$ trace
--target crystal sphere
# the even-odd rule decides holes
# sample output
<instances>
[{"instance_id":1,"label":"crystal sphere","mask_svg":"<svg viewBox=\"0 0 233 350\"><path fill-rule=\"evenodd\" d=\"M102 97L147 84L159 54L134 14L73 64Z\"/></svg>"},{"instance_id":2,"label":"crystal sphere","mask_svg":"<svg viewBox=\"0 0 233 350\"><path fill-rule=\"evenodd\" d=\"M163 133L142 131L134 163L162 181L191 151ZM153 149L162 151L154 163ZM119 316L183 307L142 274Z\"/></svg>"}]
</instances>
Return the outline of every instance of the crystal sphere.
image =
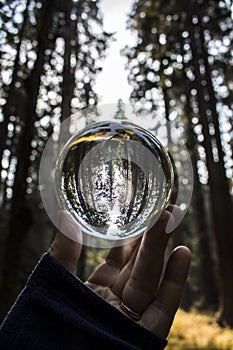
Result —
<instances>
[{"instance_id":1,"label":"crystal sphere","mask_svg":"<svg viewBox=\"0 0 233 350\"><path fill-rule=\"evenodd\" d=\"M156 217L168 203L172 191L173 181L173 168L168 154L157 138L149 132L138 126L126 121L105 121L88 126L71 137L62 150L56 163L55 176L55 191L61 208L69 212L73 219L78 222L85 234L110 240L116 240L140 234L148 227L152 219Z\"/></svg>"}]
</instances>

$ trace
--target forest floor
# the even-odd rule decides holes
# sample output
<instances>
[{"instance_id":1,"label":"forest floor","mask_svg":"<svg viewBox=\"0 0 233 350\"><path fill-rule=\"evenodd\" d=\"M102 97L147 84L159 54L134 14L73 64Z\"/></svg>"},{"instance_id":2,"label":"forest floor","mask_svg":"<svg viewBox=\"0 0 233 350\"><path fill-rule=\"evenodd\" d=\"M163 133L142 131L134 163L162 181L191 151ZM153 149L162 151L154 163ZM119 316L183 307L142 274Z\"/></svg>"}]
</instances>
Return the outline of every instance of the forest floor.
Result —
<instances>
[{"instance_id":1,"label":"forest floor","mask_svg":"<svg viewBox=\"0 0 233 350\"><path fill-rule=\"evenodd\" d=\"M217 325L216 320L216 316L209 314L204 314L196 311L188 312L184 312L183 310L179 310L177 314L168 339L168 345L166 349L171 350L196 350L200 349L211 350L233 350L233 329L222 328Z\"/></svg>"}]
</instances>

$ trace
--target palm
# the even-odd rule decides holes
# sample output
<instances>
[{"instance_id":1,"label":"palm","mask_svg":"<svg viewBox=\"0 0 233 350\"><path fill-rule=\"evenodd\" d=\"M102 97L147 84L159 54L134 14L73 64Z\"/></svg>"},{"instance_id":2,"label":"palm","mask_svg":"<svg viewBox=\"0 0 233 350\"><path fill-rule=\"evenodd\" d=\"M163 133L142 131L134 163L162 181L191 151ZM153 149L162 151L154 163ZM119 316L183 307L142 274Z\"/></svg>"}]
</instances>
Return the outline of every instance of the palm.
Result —
<instances>
[{"instance_id":1,"label":"palm","mask_svg":"<svg viewBox=\"0 0 233 350\"><path fill-rule=\"evenodd\" d=\"M122 301L122 292L124 288L129 277L132 265L136 255L136 246L138 242L134 242L133 244L123 247L113 248L110 252L104 263L97 268L96 270L89 278L86 282L86 286L87 285L99 295L111 304L119 309Z\"/></svg>"}]
</instances>

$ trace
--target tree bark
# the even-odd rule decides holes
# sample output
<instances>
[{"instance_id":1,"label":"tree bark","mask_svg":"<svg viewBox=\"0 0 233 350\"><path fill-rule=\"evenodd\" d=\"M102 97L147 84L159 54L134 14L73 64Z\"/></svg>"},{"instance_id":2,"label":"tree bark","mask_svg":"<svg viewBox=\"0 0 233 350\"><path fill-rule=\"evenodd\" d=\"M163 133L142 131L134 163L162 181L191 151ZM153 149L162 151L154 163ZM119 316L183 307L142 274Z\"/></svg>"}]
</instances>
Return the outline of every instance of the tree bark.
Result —
<instances>
[{"instance_id":1,"label":"tree bark","mask_svg":"<svg viewBox=\"0 0 233 350\"><path fill-rule=\"evenodd\" d=\"M205 207L205 200L203 194L203 190L199 181L199 178L197 170L197 157L195 149L189 149L191 156L194 174L194 183L193 198L194 218L196 227L196 231L198 236L198 244L200 255L199 254L200 264L200 287L202 298L200 308L208 310L211 309L216 309L218 305L218 292L216 283L216 279L214 275L214 263L209 240L208 233L207 215ZM191 129L189 133L193 133Z\"/></svg>"},{"instance_id":2,"label":"tree bark","mask_svg":"<svg viewBox=\"0 0 233 350\"><path fill-rule=\"evenodd\" d=\"M195 79L195 86L197 90L197 97L199 106L200 118L200 122L203 128L204 139L203 144L206 154L206 159L209 177L210 194L212 209L215 237L217 245L217 249L220 289L220 315L218 321L221 326L228 325L233 327L233 305L232 300L233 290L232 277L233 255L233 239L232 230L233 224L232 207L232 203L229 191L228 182L225 173L223 151L221 141L218 117L216 106L216 99L214 95L207 53L205 47L204 36L201 19L199 6L197 2L193 1L189 14L189 25L191 40L191 46L194 57ZM218 152L218 160L214 159L213 152L213 146L214 142ZM210 134L209 129L210 122L214 125L215 135ZM196 24L193 23L194 14L198 20ZM200 69L200 64L203 68L201 73Z\"/></svg>"},{"instance_id":3,"label":"tree bark","mask_svg":"<svg viewBox=\"0 0 233 350\"><path fill-rule=\"evenodd\" d=\"M193 200L192 201L194 212L194 219L197 233L199 240L198 245L200 253L199 257L200 259L200 273L201 293L203 298L200 307L203 309L216 309L218 305L218 293L217 282L214 273L214 264L213 255L211 251L211 245L209 241L210 237L208 237L208 229L207 216L205 204L205 200L202 187L200 183L197 167L197 163L198 159L196 146L197 144L196 138L194 134L193 127L191 120L192 112L190 107L191 103L190 98L190 89L188 87L186 97L186 112L188 125L187 132L187 145L191 158L193 168L194 178Z\"/></svg>"},{"instance_id":4,"label":"tree bark","mask_svg":"<svg viewBox=\"0 0 233 350\"><path fill-rule=\"evenodd\" d=\"M19 35L19 39L18 43L16 47L16 51L17 51L15 59L11 82L9 88L6 105L3 108L3 112L4 118L1 123L0 132L0 173L1 175L2 165L1 161L3 156L3 153L6 147L7 135L9 120L11 115L15 115L16 109L16 104L18 97L18 91L21 89L16 87L16 83L18 79L18 73L20 69L20 63L19 59L20 55L20 50L23 38L28 17L28 7L31 0L27 0L26 7L25 7L23 23ZM5 198L5 191L3 191L4 195L3 202Z\"/></svg>"},{"instance_id":5,"label":"tree bark","mask_svg":"<svg viewBox=\"0 0 233 350\"><path fill-rule=\"evenodd\" d=\"M41 14L41 24L39 28L40 32L38 38L38 50L37 59L33 70L30 76L25 83L25 87L27 98L25 102L26 104L25 126L22 132L18 149L17 160L17 165L13 189L13 198L12 200L5 255L1 286L0 291L0 321L4 318L7 312L14 301L21 287L18 283L19 270L22 248L27 232L33 223L33 218L31 210L28 206L25 197L27 184L26 179L28 175L28 169L30 165L31 143L33 136L33 132L36 115L36 105L40 82L40 78L43 70L44 58L44 52L48 43L47 33L51 23L52 7L52 2L47 2L43 12Z\"/></svg>"},{"instance_id":6,"label":"tree bark","mask_svg":"<svg viewBox=\"0 0 233 350\"><path fill-rule=\"evenodd\" d=\"M75 79L74 74L75 72L71 65L71 59L72 53L76 53L78 49L77 44L76 21L72 21L70 17L72 6L72 2L68 2L65 17L65 29L64 33L65 49L64 57L63 80L62 103L61 123L62 122L71 116L71 101L74 94L75 83Z\"/></svg>"}]
</instances>

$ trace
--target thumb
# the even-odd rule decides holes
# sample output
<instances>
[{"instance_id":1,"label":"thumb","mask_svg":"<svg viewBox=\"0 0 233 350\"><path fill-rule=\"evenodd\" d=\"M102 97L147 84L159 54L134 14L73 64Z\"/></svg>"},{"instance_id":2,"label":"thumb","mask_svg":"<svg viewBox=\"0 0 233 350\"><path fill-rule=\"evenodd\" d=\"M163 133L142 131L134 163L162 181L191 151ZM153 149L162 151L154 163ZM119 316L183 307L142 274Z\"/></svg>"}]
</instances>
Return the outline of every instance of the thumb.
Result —
<instances>
[{"instance_id":1,"label":"thumb","mask_svg":"<svg viewBox=\"0 0 233 350\"><path fill-rule=\"evenodd\" d=\"M75 223L69 215L64 211L59 211L58 215L60 223L60 232L57 233L54 240L51 245L48 251L48 254L57 260L62 263L65 268L72 273L75 273L81 252L82 246L82 234L79 225ZM74 240L68 237L74 238Z\"/></svg>"}]
</instances>

